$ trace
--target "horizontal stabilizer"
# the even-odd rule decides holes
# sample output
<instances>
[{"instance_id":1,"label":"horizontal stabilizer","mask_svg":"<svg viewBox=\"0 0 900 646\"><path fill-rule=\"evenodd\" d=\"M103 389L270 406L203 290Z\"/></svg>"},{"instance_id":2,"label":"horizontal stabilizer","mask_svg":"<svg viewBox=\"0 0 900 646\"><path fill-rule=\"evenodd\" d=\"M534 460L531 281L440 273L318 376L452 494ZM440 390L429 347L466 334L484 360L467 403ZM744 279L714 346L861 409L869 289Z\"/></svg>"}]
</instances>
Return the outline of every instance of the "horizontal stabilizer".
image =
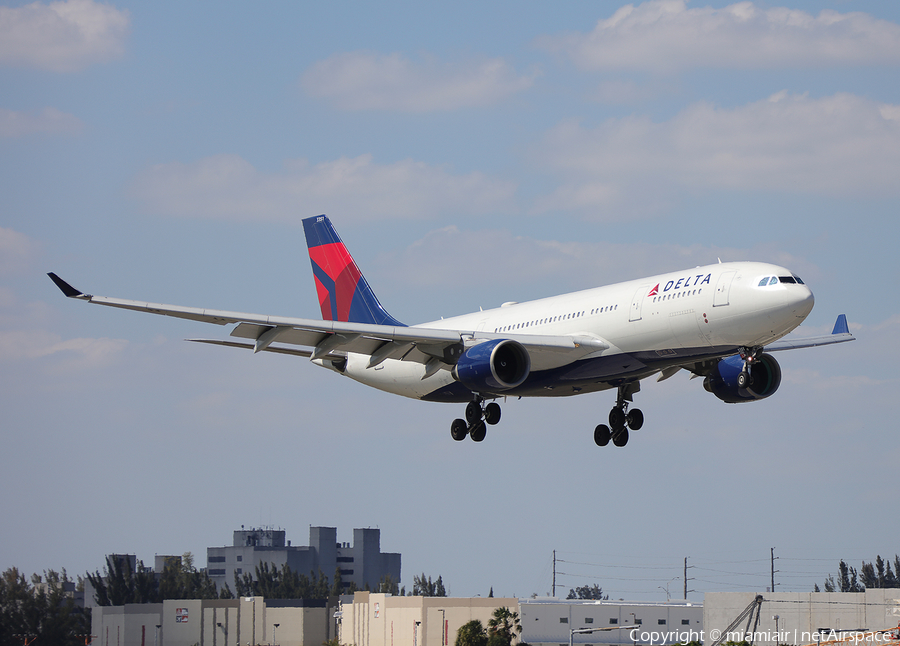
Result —
<instances>
[{"instance_id":1,"label":"horizontal stabilizer","mask_svg":"<svg viewBox=\"0 0 900 646\"><path fill-rule=\"evenodd\" d=\"M238 342L226 340L210 339L186 339L186 341L229 347L247 349L256 351L256 344ZM311 356L312 352L306 350L269 345L259 351L299 356L307 358ZM341 358L339 357L330 357L333 358Z\"/></svg>"}]
</instances>

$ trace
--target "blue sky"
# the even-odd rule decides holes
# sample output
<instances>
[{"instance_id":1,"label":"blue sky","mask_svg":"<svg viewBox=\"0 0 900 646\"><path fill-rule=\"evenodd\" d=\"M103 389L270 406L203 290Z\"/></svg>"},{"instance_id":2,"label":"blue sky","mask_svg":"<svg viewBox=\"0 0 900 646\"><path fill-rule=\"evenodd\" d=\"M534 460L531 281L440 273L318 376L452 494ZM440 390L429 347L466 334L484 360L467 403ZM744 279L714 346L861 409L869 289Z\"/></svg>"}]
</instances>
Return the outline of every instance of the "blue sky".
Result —
<instances>
[{"instance_id":1,"label":"blue sky","mask_svg":"<svg viewBox=\"0 0 900 646\"><path fill-rule=\"evenodd\" d=\"M350 541L353 527L379 526L384 550L402 552L404 585L418 572L442 575L452 595L549 593L551 553L558 550L561 587L598 583L615 598L659 599L690 556L692 600L704 591L759 589L768 585L770 547L775 547L778 590L809 591L844 559L852 565L897 553L896 472L900 451L895 415L898 380L889 354L900 331L900 309L895 298L900 179L900 5L890 2L455 3L108 3L0 3L0 489L0 568L94 570L108 553L169 554L228 544L239 525L281 525L295 544L305 544L309 525L338 526L339 540ZM775 397L751 404L726 406L685 376L645 384L637 400L648 421L624 449L594 447L591 434L614 402L610 392L559 401L511 400L483 444L452 442L448 426L461 407L409 401L372 391L292 357L260 355L182 342L184 338L226 336L229 330L68 302L44 274L54 270L85 292L182 305L310 317L318 313L300 220L327 212L388 311L410 323L721 260L769 260L789 267L809 283L818 301L801 333L828 333L838 313L847 313L858 342L779 355L785 378Z\"/></svg>"}]
</instances>

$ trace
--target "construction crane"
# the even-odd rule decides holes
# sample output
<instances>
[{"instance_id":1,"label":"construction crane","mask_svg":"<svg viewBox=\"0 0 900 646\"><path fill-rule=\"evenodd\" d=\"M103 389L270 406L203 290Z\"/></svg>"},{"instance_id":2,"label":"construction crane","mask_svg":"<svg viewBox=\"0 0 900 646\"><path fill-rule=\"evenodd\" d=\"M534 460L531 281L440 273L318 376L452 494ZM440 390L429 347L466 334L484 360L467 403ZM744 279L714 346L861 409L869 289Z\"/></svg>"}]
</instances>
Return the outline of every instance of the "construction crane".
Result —
<instances>
[{"instance_id":1,"label":"construction crane","mask_svg":"<svg viewBox=\"0 0 900 646\"><path fill-rule=\"evenodd\" d=\"M764 600L763 595L757 595L754 599L735 619L725 630L720 633L718 638L708 646L718 646L727 639L734 629L746 618L747 622L744 632L745 636L749 631L750 637L749 644L752 646L755 633L759 623L761 605ZM750 631L750 623L753 619L753 627Z\"/></svg>"}]
</instances>

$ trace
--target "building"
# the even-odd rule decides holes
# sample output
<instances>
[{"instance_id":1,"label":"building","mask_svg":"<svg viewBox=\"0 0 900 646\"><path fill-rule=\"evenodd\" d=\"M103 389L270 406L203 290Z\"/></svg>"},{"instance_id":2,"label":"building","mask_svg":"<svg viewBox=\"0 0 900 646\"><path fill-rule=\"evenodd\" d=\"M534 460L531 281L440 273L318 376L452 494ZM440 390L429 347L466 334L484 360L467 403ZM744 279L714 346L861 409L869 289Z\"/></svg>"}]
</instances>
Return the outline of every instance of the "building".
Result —
<instances>
[{"instance_id":1,"label":"building","mask_svg":"<svg viewBox=\"0 0 900 646\"><path fill-rule=\"evenodd\" d=\"M387 575L399 585L401 573L401 555L397 553L382 553L380 547L380 529L353 529L353 544L338 542L336 527L309 527L309 546L292 546L282 529L260 528L243 529L234 532L232 546L207 548L207 573L219 590L225 585L234 586L235 575L254 574L258 565L268 563L278 569L286 565L294 572L305 575L322 573L331 581L339 567L344 591L354 584L357 589L375 589Z\"/></svg>"},{"instance_id":2,"label":"building","mask_svg":"<svg viewBox=\"0 0 900 646\"><path fill-rule=\"evenodd\" d=\"M323 602L307 604L302 601L286 601L266 600L261 597L247 597L233 600L167 600L159 604L130 604L123 606L95 607L92 612L92 645L97 646L230 646L236 644L277 644L281 646L319 646L334 635L332 622L326 619L335 612Z\"/></svg>"},{"instance_id":3,"label":"building","mask_svg":"<svg viewBox=\"0 0 900 646\"><path fill-rule=\"evenodd\" d=\"M479 619L485 627L496 609L504 606L517 613L520 601L515 598L468 598L399 596L377 593L358 592L341 598L337 634L340 644L349 644L355 646L448 646L454 643L458 629L470 620Z\"/></svg>"},{"instance_id":4,"label":"building","mask_svg":"<svg viewBox=\"0 0 900 646\"><path fill-rule=\"evenodd\" d=\"M537 598L520 600L520 618L523 630L520 640L534 646L560 646L570 643L579 644L628 644L652 642L656 646L702 640L703 627L703 605L686 601L671 601L663 603L650 603L598 600L565 600L554 598ZM584 632L571 633L572 629Z\"/></svg>"},{"instance_id":5,"label":"building","mask_svg":"<svg viewBox=\"0 0 900 646\"><path fill-rule=\"evenodd\" d=\"M869 631L879 631L897 628L900 623L900 590L888 588L869 589L864 592L833 593L819 592L801 593L771 592L713 592L705 594L704 609L704 625L709 633L713 631L724 632L737 617L760 595L763 600L759 608L759 621L754 630L754 622L743 621L732 630L733 634L722 637L724 641L741 641L740 632L749 629L754 633L754 646L775 646L779 644L807 644L839 640L850 636L856 646L875 646L886 641L886 635L861 636ZM706 641L710 644L715 637Z\"/></svg>"},{"instance_id":6,"label":"building","mask_svg":"<svg viewBox=\"0 0 900 646\"><path fill-rule=\"evenodd\" d=\"M281 646L318 646L330 639L355 646L451 646L460 627L476 618L486 627L496 608L505 607L519 614L522 630L519 641L535 646L563 646L579 644L664 646L690 642L741 641L747 625L754 630L753 646L801 645L844 639L847 646L896 646L899 640L888 633L868 633L896 628L900 622L900 596L897 589L875 589L860 593L707 593L703 604L681 601L657 603L547 599L418 597L360 592L323 602L282 601L251 597L229 600L168 600L163 603L94 608L92 622L93 644L103 646L232 646L236 644L277 644ZM763 598L756 627L744 615L732 635L724 632L759 596Z\"/></svg>"}]
</instances>

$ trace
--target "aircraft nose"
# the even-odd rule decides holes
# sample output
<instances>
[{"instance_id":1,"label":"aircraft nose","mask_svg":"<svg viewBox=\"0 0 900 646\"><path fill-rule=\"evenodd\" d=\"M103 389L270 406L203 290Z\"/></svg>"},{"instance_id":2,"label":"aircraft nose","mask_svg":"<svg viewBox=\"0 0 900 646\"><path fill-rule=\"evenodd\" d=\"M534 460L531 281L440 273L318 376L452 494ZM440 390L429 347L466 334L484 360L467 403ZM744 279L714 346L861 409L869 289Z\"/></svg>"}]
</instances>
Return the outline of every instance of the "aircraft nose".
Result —
<instances>
[{"instance_id":1,"label":"aircraft nose","mask_svg":"<svg viewBox=\"0 0 900 646\"><path fill-rule=\"evenodd\" d=\"M815 298L811 290L806 285L798 286L801 289L797 289L793 297L793 309L794 313L798 318L805 319L810 313L814 306Z\"/></svg>"}]
</instances>

